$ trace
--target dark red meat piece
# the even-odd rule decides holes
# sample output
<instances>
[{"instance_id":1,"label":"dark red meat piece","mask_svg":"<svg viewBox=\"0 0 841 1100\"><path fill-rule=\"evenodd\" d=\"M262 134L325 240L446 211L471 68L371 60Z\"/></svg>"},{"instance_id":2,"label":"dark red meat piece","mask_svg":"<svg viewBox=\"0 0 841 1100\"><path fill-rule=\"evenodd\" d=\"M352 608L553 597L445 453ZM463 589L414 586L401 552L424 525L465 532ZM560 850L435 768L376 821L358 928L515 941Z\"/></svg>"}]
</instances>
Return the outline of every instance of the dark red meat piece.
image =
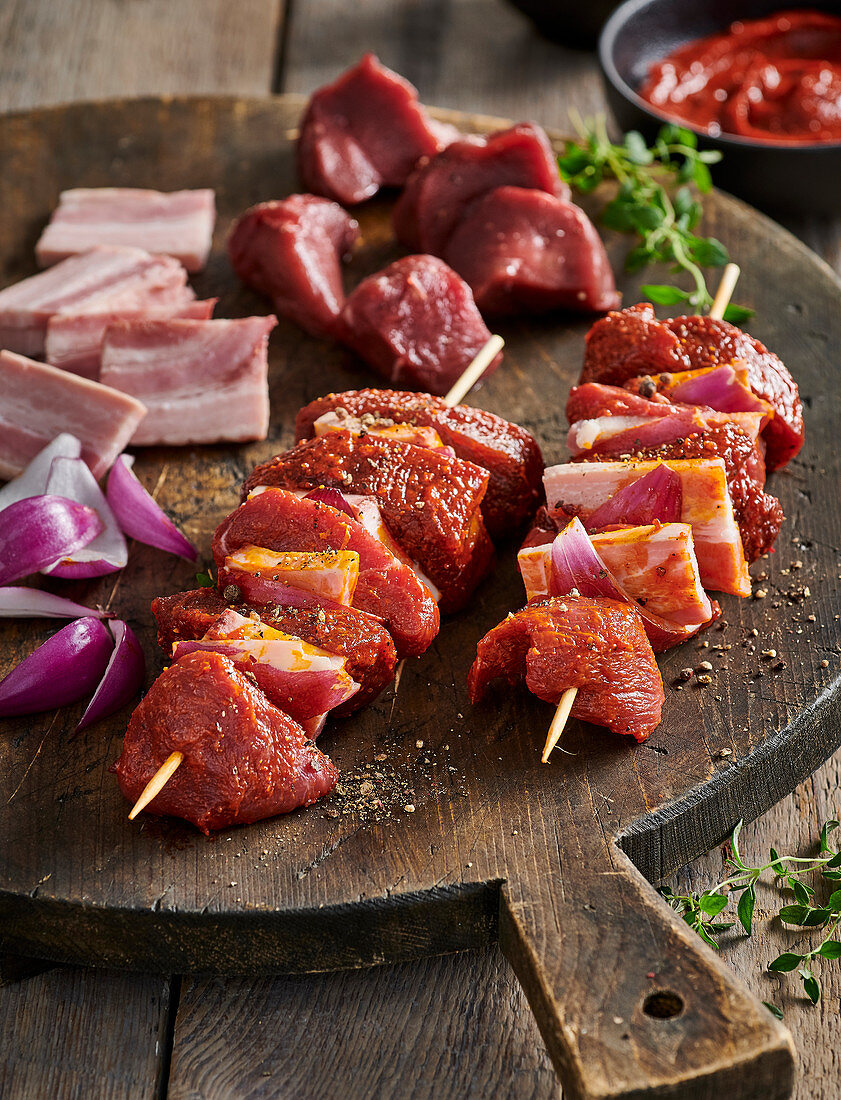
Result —
<instances>
[{"instance_id":1,"label":"dark red meat piece","mask_svg":"<svg viewBox=\"0 0 841 1100\"><path fill-rule=\"evenodd\" d=\"M484 527L480 508L489 477L483 468L427 448L370 435L358 436L346 431L333 431L305 442L257 467L244 484L243 496L261 484L292 490L330 486L349 493L375 497L389 532L406 555L415 562L441 592L440 607L445 614L463 609L479 582L489 573L494 551Z\"/></svg>"},{"instance_id":2,"label":"dark red meat piece","mask_svg":"<svg viewBox=\"0 0 841 1100\"><path fill-rule=\"evenodd\" d=\"M302 181L308 190L346 205L357 204L371 197L383 186L403 186L420 157L434 155L457 136L455 128L432 121L418 101L417 90L406 80L381 64L373 54L369 53L334 82L319 89L312 96L302 120L297 148L298 169Z\"/></svg>"},{"instance_id":3,"label":"dark red meat piece","mask_svg":"<svg viewBox=\"0 0 841 1100\"><path fill-rule=\"evenodd\" d=\"M393 641L385 627L374 617L353 608L317 609L244 604L235 599L228 601L214 589L203 588L156 599L151 604L158 626L158 643L166 655L171 655L174 641L201 639L221 614L230 606L244 616L256 610L262 623L302 639L329 652L345 656L348 674L360 685L360 691L332 712L337 715L349 714L372 702L393 678L397 657Z\"/></svg>"},{"instance_id":4,"label":"dark red meat piece","mask_svg":"<svg viewBox=\"0 0 841 1100\"><path fill-rule=\"evenodd\" d=\"M447 393L491 335L475 305L469 286L446 263L431 255L406 256L363 280L347 299L342 316L346 343L389 382L405 384L440 395ZM498 367L502 360L500 353L486 370L484 378Z\"/></svg>"},{"instance_id":5,"label":"dark red meat piece","mask_svg":"<svg viewBox=\"0 0 841 1100\"><path fill-rule=\"evenodd\" d=\"M599 312L617 308L620 300L604 245L586 214L578 207L544 191L508 186L490 191L471 205L458 223L444 248L443 258L470 284L477 306L483 314L541 313L560 309L578 312Z\"/></svg>"},{"instance_id":6,"label":"dark red meat piece","mask_svg":"<svg viewBox=\"0 0 841 1100\"><path fill-rule=\"evenodd\" d=\"M644 741L659 723L664 696L661 677L638 611L632 606L605 598L556 597L537 599L504 620L481 639L468 678L469 698L474 704L482 698L490 682L499 677L514 685L525 676L527 688L541 699L556 705L567 688L579 688L571 713L575 717Z\"/></svg>"},{"instance_id":7,"label":"dark red meat piece","mask_svg":"<svg viewBox=\"0 0 841 1100\"><path fill-rule=\"evenodd\" d=\"M507 186L538 189L565 199L569 199L569 189L560 177L556 160L545 131L535 123L521 123L511 128L483 136L470 135L454 142L436 156L419 165L408 181L393 213L394 228L399 241L410 250L441 255L456 226L463 217L470 203L496 188Z\"/></svg>"},{"instance_id":8,"label":"dark red meat piece","mask_svg":"<svg viewBox=\"0 0 841 1100\"><path fill-rule=\"evenodd\" d=\"M326 395L303 407L296 418L296 438L305 439L313 434L315 420L330 411L343 407L354 417L369 415L391 419L396 423L433 427L446 445L452 447L458 456L486 469L490 476L487 492L482 503L482 512L487 530L493 539L509 536L531 516L542 494L543 459L537 442L527 430L494 414L466 405L450 408L439 398L429 394L377 389L364 389Z\"/></svg>"},{"instance_id":9,"label":"dark red meat piece","mask_svg":"<svg viewBox=\"0 0 841 1100\"><path fill-rule=\"evenodd\" d=\"M359 523L330 507L314 500L301 499L282 489L271 488L245 502L218 527L213 540L213 554L219 573L220 589L225 590L224 562L226 557L247 544L281 552L341 550L356 551L360 557L360 571L352 606L382 619L393 638L399 657L420 655L437 635L440 622L438 607L412 570L401 562Z\"/></svg>"},{"instance_id":10,"label":"dark red meat piece","mask_svg":"<svg viewBox=\"0 0 841 1100\"><path fill-rule=\"evenodd\" d=\"M298 724L272 704L227 658L215 653L199 652L184 657L163 672L132 715L115 769L122 794L134 803L150 779L173 751L183 752L184 762L148 807L149 812L185 818L207 834L212 829L253 822L312 804L331 790L339 777L334 765L315 747Z\"/></svg>"},{"instance_id":11,"label":"dark red meat piece","mask_svg":"<svg viewBox=\"0 0 841 1100\"><path fill-rule=\"evenodd\" d=\"M797 386L782 361L760 342L729 323L700 316L681 317L661 322L656 319L653 308L646 303L613 313L595 323L588 334L581 382L602 382L620 386L626 381L639 375L691 370L728 363L737 358L745 363L753 393L770 403L776 414L764 430L767 467L771 470L782 467L798 453L804 441L802 407Z\"/></svg>"},{"instance_id":12,"label":"dark red meat piece","mask_svg":"<svg viewBox=\"0 0 841 1100\"><path fill-rule=\"evenodd\" d=\"M567 420L571 424L581 420L596 418L606 415L637 417L658 417L679 415L679 406L672 405L666 398L657 393L651 398L647 398L622 388L596 383L585 383L570 389L566 409Z\"/></svg>"},{"instance_id":13,"label":"dark red meat piece","mask_svg":"<svg viewBox=\"0 0 841 1100\"><path fill-rule=\"evenodd\" d=\"M344 302L341 261L350 252L358 237L358 223L335 203L312 195L293 195L285 199L262 203L250 208L236 221L228 241L228 252L235 271L245 283L272 300L276 312L293 321L315 336L340 338L339 318Z\"/></svg>"}]
</instances>

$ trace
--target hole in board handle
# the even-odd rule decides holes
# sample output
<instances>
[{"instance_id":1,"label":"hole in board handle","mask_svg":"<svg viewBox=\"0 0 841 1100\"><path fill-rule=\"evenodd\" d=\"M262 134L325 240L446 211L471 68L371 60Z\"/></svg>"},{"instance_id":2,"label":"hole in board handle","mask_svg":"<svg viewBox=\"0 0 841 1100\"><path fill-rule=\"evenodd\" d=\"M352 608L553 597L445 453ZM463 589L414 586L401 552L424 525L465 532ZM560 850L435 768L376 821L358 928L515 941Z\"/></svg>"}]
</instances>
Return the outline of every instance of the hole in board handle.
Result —
<instances>
[{"instance_id":1,"label":"hole in board handle","mask_svg":"<svg viewBox=\"0 0 841 1100\"><path fill-rule=\"evenodd\" d=\"M684 1010L684 1000L674 991L662 990L651 993L647 996L643 1005L643 1011L647 1016L657 1019L670 1019L679 1015Z\"/></svg>"}]
</instances>

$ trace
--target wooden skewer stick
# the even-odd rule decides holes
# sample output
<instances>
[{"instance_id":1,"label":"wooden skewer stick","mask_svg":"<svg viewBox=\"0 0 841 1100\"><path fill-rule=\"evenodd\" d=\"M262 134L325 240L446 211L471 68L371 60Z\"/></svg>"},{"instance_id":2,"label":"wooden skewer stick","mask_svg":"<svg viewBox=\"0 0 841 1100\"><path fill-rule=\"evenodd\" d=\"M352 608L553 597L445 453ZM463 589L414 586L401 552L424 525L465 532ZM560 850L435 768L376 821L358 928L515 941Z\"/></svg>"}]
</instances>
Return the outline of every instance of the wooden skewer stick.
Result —
<instances>
[{"instance_id":1,"label":"wooden skewer stick","mask_svg":"<svg viewBox=\"0 0 841 1100\"><path fill-rule=\"evenodd\" d=\"M708 316L713 319L722 319L725 311L729 303L737 282L740 276L740 267L736 264L731 262L726 265Z\"/></svg>"},{"instance_id":2,"label":"wooden skewer stick","mask_svg":"<svg viewBox=\"0 0 841 1100\"><path fill-rule=\"evenodd\" d=\"M504 346L504 340L498 335L493 335L480 350L444 398L445 403L449 408L459 404L484 373L487 368Z\"/></svg>"},{"instance_id":3,"label":"wooden skewer stick","mask_svg":"<svg viewBox=\"0 0 841 1100\"><path fill-rule=\"evenodd\" d=\"M549 729L541 760L543 763L547 763L550 755L561 737L578 691L577 686L566 690L563 694L557 708Z\"/></svg>"},{"instance_id":4,"label":"wooden skewer stick","mask_svg":"<svg viewBox=\"0 0 841 1100\"><path fill-rule=\"evenodd\" d=\"M176 750L170 754L145 787L129 814L129 820L133 820L160 792L173 775L184 760L184 756L182 752Z\"/></svg>"},{"instance_id":5,"label":"wooden skewer stick","mask_svg":"<svg viewBox=\"0 0 841 1100\"><path fill-rule=\"evenodd\" d=\"M543 763L547 763L550 755L560 739L577 694L578 688L570 688L563 693L548 732L547 738L541 759ZM731 262L726 265L708 316L713 319L722 319L741 273L738 265Z\"/></svg>"}]
</instances>

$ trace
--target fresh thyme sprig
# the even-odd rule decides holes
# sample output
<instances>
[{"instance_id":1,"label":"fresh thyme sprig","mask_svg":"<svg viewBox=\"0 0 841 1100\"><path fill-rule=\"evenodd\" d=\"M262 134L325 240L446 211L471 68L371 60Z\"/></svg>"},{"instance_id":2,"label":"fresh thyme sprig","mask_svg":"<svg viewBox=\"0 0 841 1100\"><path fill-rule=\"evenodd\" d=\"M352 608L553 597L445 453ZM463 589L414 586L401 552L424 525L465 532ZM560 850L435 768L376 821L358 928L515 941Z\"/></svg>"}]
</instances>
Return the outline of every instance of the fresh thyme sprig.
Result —
<instances>
[{"instance_id":1,"label":"fresh thyme sprig","mask_svg":"<svg viewBox=\"0 0 841 1100\"><path fill-rule=\"evenodd\" d=\"M715 238L698 236L694 232L702 217L702 205L692 194L691 183L701 195L713 187L709 167L721 159L720 151L699 151L695 133L672 124L662 126L651 148L637 131L627 132L621 145L610 142L603 115L586 124L577 113L570 112L580 140L568 142L564 155L559 158L560 175L580 193L592 193L605 179L615 179L619 184L618 194L605 206L600 218L608 228L638 235L639 243L629 251L625 263L626 270L634 273L653 263L667 263L675 274L686 273L693 283L689 291L675 285L649 284L640 289L653 302L664 305L684 303L701 312L713 304L702 268L723 267L728 261L727 249ZM752 317L752 311L731 303L725 312L724 319L739 324Z\"/></svg>"},{"instance_id":2,"label":"fresh thyme sprig","mask_svg":"<svg viewBox=\"0 0 841 1100\"><path fill-rule=\"evenodd\" d=\"M721 922L716 919L727 907L733 894L740 894L736 912L737 919L747 935L751 935L757 883L769 871L780 890L791 890L796 903L783 905L776 914L783 923L804 928L821 928L824 936L816 947L806 952L785 952L768 964L768 971L781 973L797 970L807 997L816 1005L820 997L820 983L811 970L813 961L818 958L833 960L841 958L841 942L833 937L841 921L841 888L834 889L825 902L815 904L815 889L802 878L816 872L828 883L841 883L841 853L830 846L829 835L840 826L837 820L824 823L820 836L820 854L816 857L782 856L772 847L769 861L759 866L750 866L744 862L737 845L743 822L736 826L731 839L732 856L725 861L735 871L732 875L703 893L676 894L666 888L661 891L664 897L692 928L713 948L719 947L714 937L734 927L737 922ZM765 1001L766 1007L781 1019L783 1012L777 1007Z\"/></svg>"}]
</instances>

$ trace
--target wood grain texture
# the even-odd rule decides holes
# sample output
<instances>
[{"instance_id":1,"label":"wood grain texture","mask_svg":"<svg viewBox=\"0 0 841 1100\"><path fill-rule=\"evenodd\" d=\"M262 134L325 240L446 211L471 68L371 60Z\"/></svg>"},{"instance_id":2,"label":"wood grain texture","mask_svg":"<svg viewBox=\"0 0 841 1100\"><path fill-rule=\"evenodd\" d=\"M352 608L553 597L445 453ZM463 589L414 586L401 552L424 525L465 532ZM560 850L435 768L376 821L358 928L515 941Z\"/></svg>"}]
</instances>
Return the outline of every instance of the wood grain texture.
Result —
<instances>
[{"instance_id":1,"label":"wood grain texture","mask_svg":"<svg viewBox=\"0 0 841 1100\"><path fill-rule=\"evenodd\" d=\"M33 1100L45 1097L78 1100L96 1096L97 1100L153 1100L158 1096L161 1076L165 1068L166 1026L170 983L165 979L65 967L0 989L0 1095L6 1100Z\"/></svg>"},{"instance_id":2,"label":"wood grain texture","mask_svg":"<svg viewBox=\"0 0 841 1100\"><path fill-rule=\"evenodd\" d=\"M283 0L184 0L5 0L0 7L0 111L58 102L120 95L198 92L268 93L282 30Z\"/></svg>"},{"instance_id":3,"label":"wood grain texture","mask_svg":"<svg viewBox=\"0 0 841 1100\"><path fill-rule=\"evenodd\" d=\"M378 1099L397 1096L411 1100L437 1100L441 1097L526 1098L545 1100L559 1095L557 1080L521 988L499 952L491 949L362 972L346 972L314 978L236 979L185 979L178 1011L168 1100L226 1100L233 1095L258 1100L279 1096L318 1100L326 1096Z\"/></svg>"}]
</instances>

